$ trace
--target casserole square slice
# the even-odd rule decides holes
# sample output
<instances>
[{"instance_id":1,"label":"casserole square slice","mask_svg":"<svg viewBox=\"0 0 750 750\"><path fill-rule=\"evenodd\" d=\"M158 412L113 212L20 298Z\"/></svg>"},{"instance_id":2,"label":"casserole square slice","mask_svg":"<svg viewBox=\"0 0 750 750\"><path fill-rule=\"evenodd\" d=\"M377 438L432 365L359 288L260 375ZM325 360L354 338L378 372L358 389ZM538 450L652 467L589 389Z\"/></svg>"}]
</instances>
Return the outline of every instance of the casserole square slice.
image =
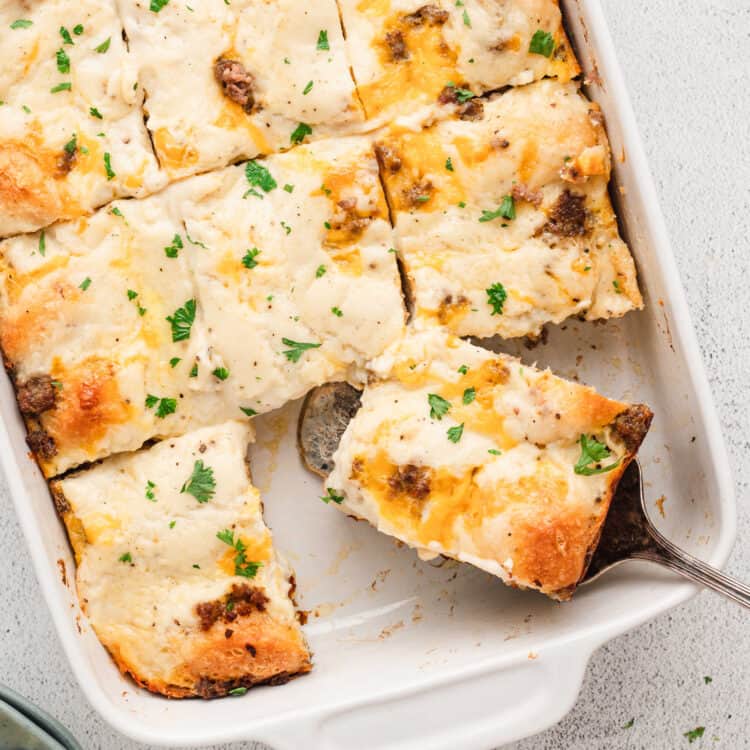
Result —
<instances>
[{"instance_id":1,"label":"casserole square slice","mask_svg":"<svg viewBox=\"0 0 750 750\"><path fill-rule=\"evenodd\" d=\"M547 80L516 88L483 103L481 120L445 120L419 131L396 127L384 133L378 147L386 189L396 225L397 245L405 264L418 318L436 320L459 336L537 337L546 323L557 323L574 314L589 320L618 317L642 306L633 259L619 232L607 189L612 161L599 107L585 99L575 84Z\"/></svg>"},{"instance_id":2,"label":"casserole square slice","mask_svg":"<svg viewBox=\"0 0 750 750\"><path fill-rule=\"evenodd\" d=\"M80 603L94 630L123 673L129 674L141 687L172 697L235 695L258 683L278 684L311 669L310 657L291 602L294 575L274 551L271 533L262 520L262 500L250 480L245 455L253 434L251 425L229 422L165 441L144 450L107 459L99 465L50 483L54 500L65 523L77 563L76 581Z\"/></svg>"},{"instance_id":3,"label":"casserole square slice","mask_svg":"<svg viewBox=\"0 0 750 750\"><path fill-rule=\"evenodd\" d=\"M229 374L224 384L234 402L247 413L269 411L305 394L312 387L328 381L360 378L366 361L379 354L404 332L405 312L391 228L371 141L363 136L344 139L318 141L263 160L201 176L170 188L169 193L181 197L180 210L191 238L202 246L185 248L196 285L196 294L214 350L219 353Z\"/></svg>"},{"instance_id":4,"label":"casserole square slice","mask_svg":"<svg viewBox=\"0 0 750 750\"><path fill-rule=\"evenodd\" d=\"M121 451L134 450L153 437L177 435L197 427L240 415L238 411L226 412L223 382L211 373L222 364L213 354L185 255L186 235L182 220L170 212L162 194L139 201L119 201L83 220L55 225L41 233L16 236L0 243L0 339L6 366L14 380L19 406L29 428L28 442L45 474L51 477L79 464Z\"/></svg>"},{"instance_id":5,"label":"casserole square slice","mask_svg":"<svg viewBox=\"0 0 750 750\"><path fill-rule=\"evenodd\" d=\"M335 0L320 0L302 5L291 0L233 0L225 3L212 0L163 4L158 11L142 0L118 0L126 32L146 93L147 122L161 164L171 179L224 166L239 159L281 150L305 139L350 132L363 118L351 76Z\"/></svg>"},{"instance_id":6,"label":"casserole square slice","mask_svg":"<svg viewBox=\"0 0 750 750\"><path fill-rule=\"evenodd\" d=\"M581 72L563 28L557 0L439 0L427 3L420 0L341 0L339 4L357 89L368 118L388 121L427 106L430 112L436 104L454 105L463 117L472 118L476 106L465 97L552 76L566 82Z\"/></svg>"},{"instance_id":7,"label":"casserole square slice","mask_svg":"<svg viewBox=\"0 0 750 750\"><path fill-rule=\"evenodd\" d=\"M113 0L63 0L34 3L10 0L0 4L0 47L3 61L0 80L0 237L35 230L56 220L85 214L118 196L143 196L159 188L164 182L145 129L141 109L143 91L138 86L137 72L122 36L122 29Z\"/></svg>"},{"instance_id":8,"label":"casserole square slice","mask_svg":"<svg viewBox=\"0 0 750 750\"><path fill-rule=\"evenodd\" d=\"M379 531L393 536L430 557L440 554L476 565L515 587L535 589L555 599L568 599L582 578L597 542L619 479L644 438L653 416L647 407L607 399L590 388L561 379L549 372L522 365L518 359L479 348L434 328L410 335L372 364L373 375L362 396L361 407L346 429L334 458L334 468L325 483L327 497L348 514L370 521Z\"/></svg>"}]
</instances>

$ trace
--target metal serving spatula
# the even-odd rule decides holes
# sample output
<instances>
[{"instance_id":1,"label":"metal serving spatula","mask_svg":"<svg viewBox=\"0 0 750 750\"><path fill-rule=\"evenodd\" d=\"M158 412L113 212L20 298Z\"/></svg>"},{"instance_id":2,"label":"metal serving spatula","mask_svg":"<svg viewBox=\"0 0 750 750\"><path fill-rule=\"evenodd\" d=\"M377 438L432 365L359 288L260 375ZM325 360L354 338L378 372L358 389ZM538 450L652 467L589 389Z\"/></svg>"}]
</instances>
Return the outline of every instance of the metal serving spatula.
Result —
<instances>
[{"instance_id":1,"label":"metal serving spatula","mask_svg":"<svg viewBox=\"0 0 750 750\"><path fill-rule=\"evenodd\" d=\"M624 561L634 559L655 562L695 582L721 594L750 609L750 587L710 566L682 550L663 536L650 521L644 501L640 467L634 460L623 475L612 502L599 542L580 585L590 583L604 573ZM298 424L298 445L302 459L307 468L323 477L327 476L333 467L332 457L349 422L359 409L361 393L346 383L332 383L317 388L308 395L303 405Z\"/></svg>"}]
</instances>

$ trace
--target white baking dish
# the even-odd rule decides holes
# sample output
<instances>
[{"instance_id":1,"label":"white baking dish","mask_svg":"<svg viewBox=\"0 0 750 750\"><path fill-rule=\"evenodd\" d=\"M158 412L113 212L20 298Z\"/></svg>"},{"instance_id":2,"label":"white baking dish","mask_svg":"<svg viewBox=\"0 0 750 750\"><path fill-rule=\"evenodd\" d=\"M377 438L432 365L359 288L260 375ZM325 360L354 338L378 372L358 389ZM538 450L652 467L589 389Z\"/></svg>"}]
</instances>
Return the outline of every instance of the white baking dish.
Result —
<instances>
[{"instance_id":1,"label":"white baking dish","mask_svg":"<svg viewBox=\"0 0 750 750\"><path fill-rule=\"evenodd\" d=\"M147 743L182 747L218 741L259 739L281 749L342 750L421 750L490 748L539 731L560 719L575 701L590 654L605 641L687 599L695 588L644 564L628 564L579 592L571 604L558 605L533 594L514 592L478 570L449 563L440 567L417 561L414 554L319 502L320 483L301 469L293 442L298 403L257 420L260 439L252 458L255 477L266 499L267 520L296 568L302 607L313 611L306 629L315 657L315 672L283 687L257 688L240 698L211 701L171 701L151 695L122 678L79 611L72 586L74 566L67 542L38 469L28 457L10 383L2 378L0 389L2 461L38 576L68 658L89 701L117 730ZM594 384L609 396L649 402L657 416L641 455L648 497L666 496L666 519L658 519L670 538L717 566L726 561L735 535L734 501L729 466L682 291L631 110L598 0L561 0L580 59L592 83L588 89L604 110L616 160L615 191L625 232L638 262L647 311L603 326L574 322L552 332L549 344L522 356ZM61 566L69 573L64 585Z\"/></svg>"}]
</instances>

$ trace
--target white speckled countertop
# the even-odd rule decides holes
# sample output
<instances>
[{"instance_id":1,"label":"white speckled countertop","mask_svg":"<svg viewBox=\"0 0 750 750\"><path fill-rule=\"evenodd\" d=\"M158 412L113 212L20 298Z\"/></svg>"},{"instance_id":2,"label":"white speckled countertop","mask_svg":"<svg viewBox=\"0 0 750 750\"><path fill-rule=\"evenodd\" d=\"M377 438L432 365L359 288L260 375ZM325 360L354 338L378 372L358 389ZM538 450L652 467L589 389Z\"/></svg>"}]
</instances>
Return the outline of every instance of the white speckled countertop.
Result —
<instances>
[{"instance_id":1,"label":"white speckled countertop","mask_svg":"<svg viewBox=\"0 0 750 750\"><path fill-rule=\"evenodd\" d=\"M739 538L727 570L750 581L750 510L745 503L750 479L750 227L750 95L748 91L750 36L750 4L743 0L602 0L635 108L715 396L734 467L739 507ZM507 750L670 750L690 745L683 733L701 724L707 728L703 739L691 747L750 748L750 614L706 592L684 606L608 644L593 656L580 698L571 713L554 729L511 746ZM65 723L88 750L145 750L113 732L88 706L67 665L42 598L3 480L0 484L0 556L3 581L0 614L0 680L30 698Z\"/></svg>"}]
</instances>

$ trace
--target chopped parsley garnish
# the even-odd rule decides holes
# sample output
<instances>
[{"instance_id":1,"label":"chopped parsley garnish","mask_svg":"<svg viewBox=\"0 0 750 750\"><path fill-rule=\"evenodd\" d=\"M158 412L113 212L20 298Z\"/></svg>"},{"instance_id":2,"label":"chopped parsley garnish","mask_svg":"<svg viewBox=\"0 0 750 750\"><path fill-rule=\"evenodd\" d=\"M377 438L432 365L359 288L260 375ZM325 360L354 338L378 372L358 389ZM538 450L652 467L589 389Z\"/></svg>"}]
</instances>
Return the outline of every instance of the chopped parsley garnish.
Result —
<instances>
[{"instance_id":1,"label":"chopped parsley garnish","mask_svg":"<svg viewBox=\"0 0 750 750\"><path fill-rule=\"evenodd\" d=\"M145 497L152 502L156 502L154 490L156 486L156 484L150 480L147 480L145 491Z\"/></svg>"},{"instance_id":2,"label":"chopped parsley garnish","mask_svg":"<svg viewBox=\"0 0 750 750\"><path fill-rule=\"evenodd\" d=\"M336 306L335 306L331 308L331 312L338 317L342 317L343 313L341 309Z\"/></svg>"},{"instance_id":3,"label":"chopped parsley garnish","mask_svg":"<svg viewBox=\"0 0 750 750\"><path fill-rule=\"evenodd\" d=\"M511 195L506 195L503 199L500 206L494 211L484 209L479 220L480 223L485 223L498 218L512 219L516 219L515 201Z\"/></svg>"},{"instance_id":4,"label":"chopped parsley garnish","mask_svg":"<svg viewBox=\"0 0 750 750\"><path fill-rule=\"evenodd\" d=\"M452 88L454 88L454 93L457 101L462 104L476 97L476 96L471 90L467 89L460 88L456 88L454 84L447 84Z\"/></svg>"},{"instance_id":5,"label":"chopped parsley garnish","mask_svg":"<svg viewBox=\"0 0 750 750\"><path fill-rule=\"evenodd\" d=\"M252 160L247 162L245 169L245 173L247 180L251 185L259 187L265 192L269 192L277 187L277 183L266 167L256 161Z\"/></svg>"},{"instance_id":6,"label":"chopped parsley garnish","mask_svg":"<svg viewBox=\"0 0 750 750\"><path fill-rule=\"evenodd\" d=\"M474 401L476 397L476 391L474 387L469 387L464 390L462 400L463 400L463 404L468 405Z\"/></svg>"},{"instance_id":7,"label":"chopped parsley garnish","mask_svg":"<svg viewBox=\"0 0 750 750\"><path fill-rule=\"evenodd\" d=\"M111 36L95 48L95 52L102 54L107 52L110 46L111 40Z\"/></svg>"},{"instance_id":8,"label":"chopped parsley garnish","mask_svg":"<svg viewBox=\"0 0 750 750\"><path fill-rule=\"evenodd\" d=\"M685 732L683 736L687 738L690 744L703 737L705 731L705 727L699 726L692 730Z\"/></svg>"},{"instance_id":9,"label":"chopped parsley garnish","mask_svg":"<svg viewBox=\"0 0 750 750\"><path fill-rule=\"evenodd\" d=\"M167 316L166 319L171 325L172 341L177 342L190 339L191 328L195 320L196 308L196 299L191 299L186 301L184 305L176 310L172 316Z\"/></svg>"},{"instance_id":10,"label":"chopped parsley garnish","mask_svg":"<svg viewBox=\"0 0 750 750\"><path fill-rule=\"evenodd\" d=\"M199 241L195 240L192 239L187 231L186 232L186 237L188 241L189 242L194 245L199 246L205 249L207 249L205 244Z\"/></svg>"},{"instance_id":11,"label":"chopped parsley garnish","mask_svg":"<svg viewBox=\"0 0 750 750\"><path fill-rule=\"evenodd\" d=\"M138 293L132 289L128 289L127 291L127 295L128 299L132 301L134 299L138 296Z\"/></svg>"},{"instance_id":12,"label":"chopped parsley garnish","mask_svg":"<svg viewBox=\"0 0 750 750\"><path fill-rule=\"evenodd\" d=\"M501 455L501 451L497 449L488 449L488 453L493 455L497 455L497 456Z\"/></svg>"},{"instance_id":13,"label":"chopped parsley garnish","mask_svg":"<svg viewBox=\"0 0 750 750\"><path fill-rule=\"evenodd\" d=\"M312 343L296 342L287 338L282 338L282 343L286 346L290 348L282 352L288 361L296 363L304 352L308 350L321 347L321 343Z\"/></svg>"},{"instance_id":14,"label":"chopped parsley garnish","mask_svg":"<svg viewBox=\"0 0 750 750\"><path fill-rule=\"evenodd\" d=\"M82 24L77 24L73 29L73 33L78 36L82 35L84 31L84 28Z\"/></svg>"},{"instance_id":15,"label":"chopped parsley garnish","mask_svg":"<svg viewBox=\"0 0 750 750\"><path fill-rule=\"evenodd\" d=\"M63 390L63 383L60 381L56 380L52 380L51 383L53 386L59 390Z\"/></svg>"},{"instance_id":16,"label":"chopped parsley garnish","mask_svg":"<svg viewBox=\"0 0 750 750\"><path fill-rule=\"evenodd\" d=\"M169 524L169 528L172 529L174 528L176 524L176 520L171 520Z\"/></svg>"},{"instance_id":17,"label":"chopped parsley garnish","mask_svg":"<svg viewBox=\"0 0 750 750\"><path fill-rule=\"evenodd\" d=\"M306 85L303 90L303 95L307 95L312 89L314 84L312 80L310 80Z\"/></svg>"},{"instance_id":18,"label":"chopped parsley garnish","mask_svg":"<svg viewBox=\"0 0 750 750\"><path fill-rule=\"evenodd\" d=\"M458 443L462 437L464 426L463 422L462 424L449 428L447 432L447 436L450 441L454 443Z\"/></svg>"},{"instance_id":19,"label":"chopped parsley garnish","mask_svg":"<svg viewBox=\"0 0 750 750\"><path fill-rule=\"evenodd\" d=\"M291 144L298 144L302 143L305 137L312 134L312 129L307 123L300 122L291 134L290 139Z\"/></svg>"},{"instance_id":20,"label":"chopped parsley garnish","mask_svg":"<svg viewBox=\"0 0 750 750\"><path fill-rule=\"evenodd\" d=\"M534 34L531 39L529 47L529 53L538 54L550 58L555 48L555 42L551 33L538 29Z\"/></svg>"},{"instance_id":21,"label":"chopped parsley garnish","mask_svg":"<svg viewBox=\"0 0 750 750\"><path fill-rule=\"evenodd\" d=\"M213 375L220 380L225 381L229 376L229 370L224 367L216 367L212 372Z\"/></svg>"},{"instance_id":22,"label":"chopped parsley garnish","mask_svg":"<svg viewBox=\"0 0 750 750\"><path fill-rule=\"evenodd\" d=\"M92 281L90 277L86 277L81 283L79 287L82 291L86 291L89 287L90 286Z\"/></svg>"},{"instance_id":23,"label":"chopped parsley garnish","mask_svg":"<svg viewBox=\"0 0 750 750\"><path fill-rule=\"evenodd\" d=\"M315 275L317 279L321 277L325 274L327 269L325 265L322 264L317 267Z\"/></svg>"},{"instance_id":24,"label":"chopped parsley garnish","mask_svg":"<svg viewBox=\"0 0 750 750\"><path fill-rule=\"evenodd\" d=\"M286 235L288 235L292 232L292 228L285 221L281 221L280 223L281 227L285 230Z\"/></svg>"},{"instance_id":25,"label":"chopped parsley garnish","mask_svg":"<svg viewBox=\"0 0 750 750\"><path fill-rule=\"evenodd\" d=\"M119 217L124 218L124 217L120 209L116 206L111 208L110 213Z\"/></svg>"},{"instance_id":26,"label":"chopped parsley garnish","mask_svg":"<svg viewBox=\"0 0 750 750\"><path fill-rule=\"evenodd\" d=\"M77 135L74 133L71 139L65 144L63 148L66 153L72 155L77 149Z\"/></svg>"},{"instance_id":27,"label":"chopped parsley garnish","mask_svg":"<svg viewBox=\"0 0 750 750\"><path fill-rule=\"evenodd\" d=\"M320 30L318 37L316 48L319 50L329 51L330 49L328 38L328 34L327 30Z\"/></svg>"},{"instance_id":28,"label":"chopped parsley garnish","mask_svg":"<svg viewBox=\"0 0 750 750\"><path fill-rule=\"evenodd\" d=\"M294 185L292 184L285 184L283 188L284 191L291 194L294 190Z\"/></svg>"},{"instance_id":29,"label":"chopped parsley garnish","mask_svg":"<svg viewBox=\"0 0 750 750\"><path fill-rule=\"evenodd\" d=\"M621 288L619 280L615 279L612 283L616 293L618 294L622 294L623 292L622 288Z\"/></svg>"},{"instance_id":30,"label":"chopped parsley garnish","mask_svg":"<svg viewBox=\"0 0 750 750\"><path fill-rule=\"evenodd\" d=\"M69 32L64 26L60 26L59 32L64 41L65 44L72 45L74 44Z\"/></svg>"},{"instance_id":31,"label":"chopped parsley garnish","mask_svg":"<svg viewBox=\"0 0 750 750\"><path fill-rule=\"evenodd\" d=\"M190 494L200 503L205 503L212 499L215 494L216 483L214 477L212 468L204 465L203 461L199 459L195 461L192 473L190 477L182 486L180 492Z\"/></svg>"},{"instance_id":32,"label":"chopped parsley garnish","mask_svg":"<svg viewBox=\"0 0 750 750\"><path fill-rule=\"evenodd\" d=\"M333 488L327 487L327 494L321 497L322 501L327 504L333 502L337 504L341 504L344 500L344 496L338 494Z\"/></svg>"},{"instance_id":33,"label":"chopped parsley garnish","mask_svg":"<svg viewBox=\"0 0 750 750\"><path fill-rule=\"evenodd\" d=\"M246 694L249 688L240 686L241 687L234 688L228 691L228 695L235 696L240 696Z\"/></svg>"},{"instance_id":34,"label":"chopped parsley garnish","mask_svg":"<svg viewBox=\"0 0 750 750\"><path fill-rule=\"evenodd\" d=\"M251 417L257 415L257 411L249 407L240 407L240 409L246 416Z\"/></svg>"},{"instance_id":35,"label":"chopped parsley garnish","mask_svg":"<svg viewBox=\"0 0 750 750\"><path fill-rule=\"evenodd\" d=\"M39 254L43 257L45 257L46 251L46 243L45 230L42 230L39 235L38 248Z\"/></svg>"},{"instance_id":36,"label":"chopped parsley garnish","mask_svg":"<svg viewBox=\"0 0 750 750\"><path fill-rule=\"evenodd\" d=\"M428 394L428 401L430 408L430 417L433 419L441 420L444 415L447 414L451 407L450 403L439 395L433 394Z\"/></svg>"},{"instance_id":37,"label":"chopped parsley garnish","mask_svg":"<svg viewBox=\"0 0 750 750\"><path fill-rule=\"evenodd\" d=\"M116 175L112 168L111 163L111 156L109 152L105 152L103 158L107 180L113 179Z\"/></svg>"},{"instance_id":38,"label":"chopped parsley garnish","mask_svg":"<svg viewBox=\"0 0 750 750\"><path fill-rule=\"evenodd\" d=\"M599 463L612 455L611 450L605 444L601 443L594 437L589 438L584 434L582 434L579 442L581 449L581 455L574 467L574 472L579 475L588 476L596 475L608 472L618 467L621 462L620 458L610 465L602 467Z\"/></svg>"},{"instance_id":39,"label":"chopped parsley garnish","mask_svg":"<svg viewBox=\"0 0 750 750\"><path fill-rule=\"evenodd\" d=\"M15 30L18 29L23 29L31 27L34 23L30 20L22 19L18 19L10 24L10 28Z\"/></svg>"},{"instance_id":40,"label":"chopped parsley garnish","mask_svg":"<svg viewBox=\"0 0 750 750\"><path fill-rule=\"evenodd\" d=\"M119 561L123 563L132 563L132 557L130 552L126 552L119 557L118 560Z\"/></svg>"},{"instance_id":41,"label":"chopped parsley garnish","mask_svg":"<svg viewBox=\"0 0 750 750\"><path fill-rule=\"evenodd\" d=\"M464 9L463 14L463 19L464 25L470 28L471 28L471 22L470 18L466 9Z\"/></svg>"},{"instance_id":42,"label":"chopped parsley garnish","mask_svg":"<svg viewBox=\"0 0 750 750\"><path fill-rule=\"evenodd\" d=\"M189 373L189 377L192 378L197 377L198 373L198 366L195 362Z\"/></svg>"},{"instance_id":43,"label":"chopped parsley garnish","mask_svg":"<svg viewBox=\"0 0 750 750\"><path fill-rule=\"evenodd\" d=\"M175 234L173 238L172 243L164 248L165 255L170 258L174 258L178 257L179 250L183 248L183 243L181 238L179 234Z\"/></svg>"},{"instance_id":44,"label":"chopped parsley garnish","mask_svg":"<svg viewBox=\"0 0 750 750\"><path fill-rule=\"evenodd\" d=\"M488 304L493 308L492 315L502 315L504 304L507 299L507 293L502 283L497 282L486 289L487 299Z\"/></svg>"},{"instance_id":45,"label":"chopped parsley garnish","mask_svg":"<svg viewBox=\"0 0 750 750\"><path fill-rule=\"evenodd\" d=\"M60 73L70 73L70 59L64 49L61 48L56 51L56 60L57 68Z\"/></svg>"},{"instance_id":46,"label":"chopped parsley garnish","mask_svg":"<svg viewBox=\"0 0 750 750\"><path fill-rule=\"evenodd\" d=\"M628 729L633 727L634 723L634 718L632 718L622 726L622 729Z\"/></svg>"},{"instance_id":47,"label":"chopped parsley garnish","mask_svg":"<svg viewBox=\"0 0 750 750\"><path fill-rule=\"evenodd\" d=\"M452 159L450 157L446 159L445 165L445 169L448 171L453 172L454 168L452 163Z\"/></svg>"},{"instance_id":48,"label":"chopped parsley garnish","mask_svg":"<svg viewBox=\"0 0 750 750\"><path fill-rule=\"evenodd\" d=\"M462 365L458 368L457 372L461 374L462 375L466 375L469 369L467 365Z\"/></svg>"},{"instance_id":49,"label":"chopped parsley garnish","mask_svg":"<svg viewBox=\"0 0 750 750\"><path fill-rule=\"evenodd\" d=\"M248 269L254 269L258 264L256 257L262 252L256 247L247 250L241 261L243 266Z\"/></svg>"},{"instance_id":50,"label":"chopped parsley garnish","mask_svg":"<svg viewBox=\"0 0 750 750\"><path fill-rule=\"evenodd\" d=\"M150 4L149 9L153 12L157 13L161 11L169 2L169 0L150 0Z\"/></svg>"},{"instance_id":51,"label":"chopped parsley garnish","mask_svg":"<svg viewBox=\"0 0 750 750\"><path fill-rule=\"evenodd\" d=\"M147 311L147 309L142 307L137 299L139 293L131 289L128 289L127 292L128 299L131 301L135 301L138 314L142 317ZM114 214L114 208L113 211Z\"/></svg>"},{"instance_id":52,"label":"chopped parsley garnish","mask_svg":"<svg viewBox=\"0 0 750 750\"><path fill-rule=\"evenodd\" d=\"M99 110L95 107L90 107L89 112L92 117L94 117L98 119L103 119L103 117Z\"/></svg>"},{"instance_id":53,"label":"chopped parsley garnish","mask_svg":"<svg viewBox=\"0 0 750 750\"><path fill-rule=\"evenodd\" d=\"M254 578L262 564L261 562L254 562L246 560L246 546L239 538L235 539L232 530L226 529L217 533L217 539L234 548L237 553L234 558L235 574L241 576L248 578ZM230 600L226 605L229 610L229 604L234 604Z\"/></svg>"},{"instance_id":54,"label":"chopped parsley garnish","mask_svg":"<svg viewBox=\"0 0 750 750\"><path fill-rule=\"evenodd\" d=\"M70 91L72 87L71 82L64 82L59 84L58 84L50 89L50 93L57 93L63 91Z\"/></svg>"},{"instance_id":55,"label":"chopped parsley garnish","mask_svg":"<svg viewBox=\"0 0 750 750\"><path fill-rule=\"evenodd\" d=\"M250 188L243 194L242 199L246 199L250 195L251 195L262 200L264 199L264 195L256 190L255 188Z\"/></svg>"},{"instance_id":56,"label":"chopped parsley garnish","mask_svg":"<svg viewBox=\"0 0 750 750\"><path fill-rule=\"evenodd\" d=\"M331 228L331 226L330 222L326 221L324 221L324 227L328 230L332 229Z\"/></svg>"},{"instance_id":57,"label":"chopped parsley garnish","mask_svg":"<svg viewBox=\"0 0 750 750\"><path fill-rule=\"evenodd\" d=\"M157 417L162 419L176 411L177 401L173 398L160 398L152 394L148 394L145 400L145 404L146 408L152 408L158 404L156 415Z\"/></svg>"}]
</instances>

